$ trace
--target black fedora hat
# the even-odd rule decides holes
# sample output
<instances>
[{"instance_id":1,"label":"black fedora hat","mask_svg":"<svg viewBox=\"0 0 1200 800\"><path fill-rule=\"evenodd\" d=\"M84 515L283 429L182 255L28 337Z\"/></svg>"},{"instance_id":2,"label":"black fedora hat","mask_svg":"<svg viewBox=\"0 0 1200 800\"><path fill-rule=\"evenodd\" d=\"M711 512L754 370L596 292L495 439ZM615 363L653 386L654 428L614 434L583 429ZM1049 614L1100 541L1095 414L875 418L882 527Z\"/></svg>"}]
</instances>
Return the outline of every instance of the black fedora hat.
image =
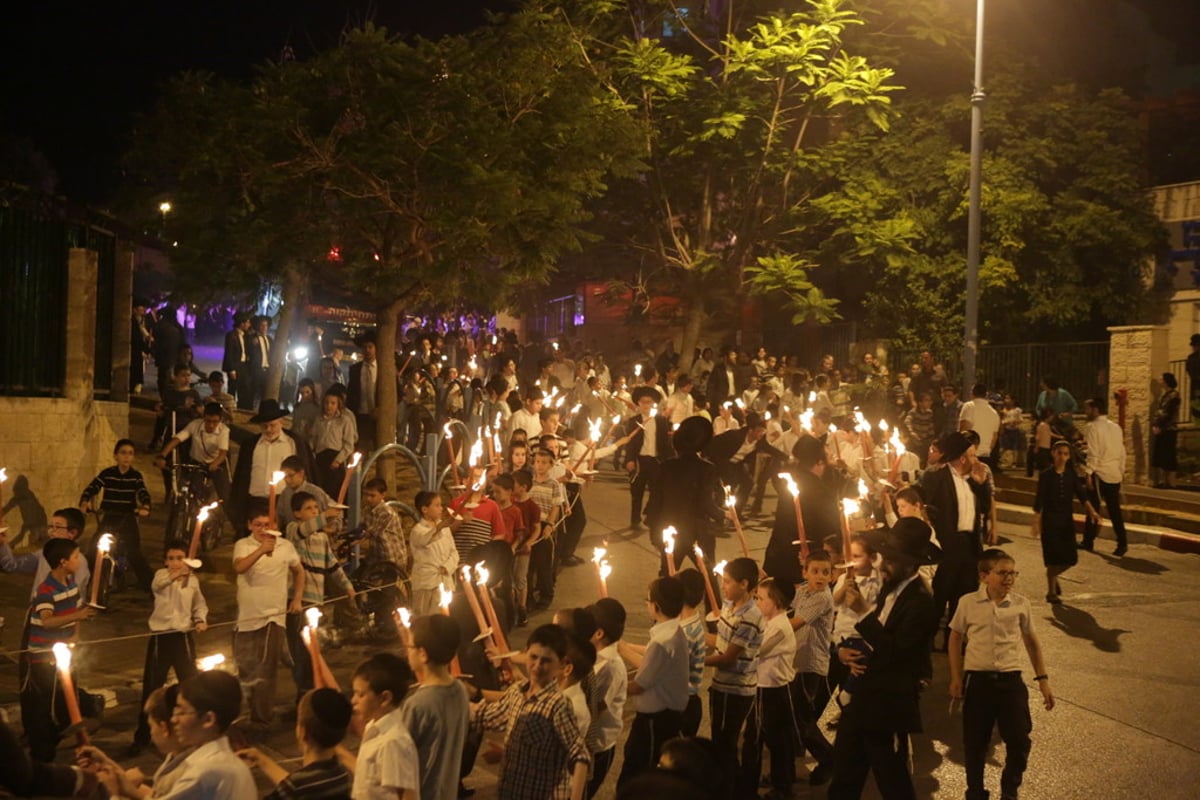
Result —
<instances>
[{"instance_id":1,"label":"black fedora hat","mask_svg":"<svg viewBox=\"0 0 1200 800\"><path fill-rule=\"evenodd\" d=\"M260 404L258 412L248 421L252 423L264 423L273 421L288 416L289 412L285 409L281 408L278 400L272 399L265 399Z\"/></svg>"},{"instance_id":2,"label":"black fedora hat","mask_svg":"<svg viewBox=\"0 0 1200 800\"><path fill-rule=\"evenodd\" d=\"M883 535L878 547L880 554L886 558L904 558L920 564L934 564L940 562L942 551L931 540L932 530L928 524L919 518L911 517L901 517L894 526Z\"/></svg>"},{"instance_id":3,"label":"black fedora hat","mask_svg":"<svg viewBox=\"0 0 1200 800\"><path fill-rule=\"evenodd\" d=\"M701 451L711 440L713 436L712 423L700 415L687 418L680 423L673 436L673 446L678 455L693 455Z\"/></svg>"}]
</instances>

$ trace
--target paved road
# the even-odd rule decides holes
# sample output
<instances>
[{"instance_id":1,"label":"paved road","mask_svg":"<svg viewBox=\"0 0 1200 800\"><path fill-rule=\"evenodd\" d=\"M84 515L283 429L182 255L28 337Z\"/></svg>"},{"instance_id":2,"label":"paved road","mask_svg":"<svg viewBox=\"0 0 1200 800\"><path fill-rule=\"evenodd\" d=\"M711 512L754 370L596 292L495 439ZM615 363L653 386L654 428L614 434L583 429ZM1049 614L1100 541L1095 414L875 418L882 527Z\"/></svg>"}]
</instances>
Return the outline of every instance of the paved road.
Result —
<instances>
[{"instance_id":1,"label":"paved road","mask_svg":"<svg viewBox=\"0 0 1200 800\"><path fill-rule=\"evenodd\" d=\"M1080 566L1062 578L1066 603L1053 609L1043 601L1039 548L1024 530L1002 524L1002 534L1022 573L1017 586L1031 597L1059 705L1052 713L1034 707L1034 746L1023 797L1027 800L1104 800L1127 797L1190 800L1200 795L1200 728L1197 724L1200 646L1200 559L1135 544L1119 562L1102 553L1082 555ZM630 609L627 639L645 642L650 624L640 600L658 565L645 533L633 534L621 525L627 518L627 493L619 475L605 473L585 493L590 523L580 553L606 541L615 570L609 590ZM958 717L948 716L946 656L935 655L935 682L923 700L927 732L913 739L919 797L961 797L964 790ZM129 740L144 648L142 639L81 647L78 660L86 686L115 688L120 703L110 708L94 739L111 753L121 753ZM88 629L85 640L143 632L149 601L128 597ZM221 572L202 577L215 622L233 618L233 594L228 547L215 555ZM595 577L588 565L566 570L560 578L559 606L567 607L594 601ZM20 619L29 581L16 575L0 579L0 613L12 621ZM348 645L328 652L331 665L344 684L353 665L371 650L367 645ZM481 800L495 798L495 771L481 763L467 780ZM266 745L285 759L297 756L289 722L282 721ZM229 628L218 628L198 637L200 653L229 652ZM0 706L15 704L17 690L15 665L0 664ZM767 540L766 526L747 528L753 554L761 555ZM719 540L719 557L736 556L736 538ZM822 798L825 791L797 785L796 798ZM134 761L147 770L156 765L156 757L145 753ZM291 697L291 685L281 672L279 697ZM2 644L14 648L16 626L11 623ZM988 783L996 786L1000 769L990 765ZM530 627L550 620L546 612L532 617ZM509 635L518 647L528 628ZM612 778L601 797L612 797ZM879 796L869 787L866 797Z\"/></svg>"}]
</instances>

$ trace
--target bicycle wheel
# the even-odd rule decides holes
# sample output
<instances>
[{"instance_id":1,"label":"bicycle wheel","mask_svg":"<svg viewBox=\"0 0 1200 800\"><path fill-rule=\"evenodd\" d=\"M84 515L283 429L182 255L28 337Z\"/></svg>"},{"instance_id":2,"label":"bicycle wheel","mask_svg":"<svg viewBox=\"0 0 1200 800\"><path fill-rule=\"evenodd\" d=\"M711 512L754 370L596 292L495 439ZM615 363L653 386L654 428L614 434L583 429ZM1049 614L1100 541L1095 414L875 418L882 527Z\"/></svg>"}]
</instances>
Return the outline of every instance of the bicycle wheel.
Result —
<instances>
[{"instance_id":1,"label":"bicycle wheel","mask_svg":"<svg viewBox=\"0 0 1200 800\"><path fill-rule=\"evenodd\" d=\"M210 513L202 528L201 537L201 552L212 552L219 546L225 518L223 506L219 506Z\"/></svg>"},{"instance_id":2,"label":"bicycle wheel","mask_svg":"<svg viewBox=\"0 0 1200 800\"><path fill-rule=\"evenodd\" d=\"M359 592L359 606L366 615L374 614L378 625L380 620L386 619L390 620L394 610L408 601L407 587L401 580L404 576L393 562L378 562L363 565L357 570L353 581Z\"/></svg>"}]
</instances>

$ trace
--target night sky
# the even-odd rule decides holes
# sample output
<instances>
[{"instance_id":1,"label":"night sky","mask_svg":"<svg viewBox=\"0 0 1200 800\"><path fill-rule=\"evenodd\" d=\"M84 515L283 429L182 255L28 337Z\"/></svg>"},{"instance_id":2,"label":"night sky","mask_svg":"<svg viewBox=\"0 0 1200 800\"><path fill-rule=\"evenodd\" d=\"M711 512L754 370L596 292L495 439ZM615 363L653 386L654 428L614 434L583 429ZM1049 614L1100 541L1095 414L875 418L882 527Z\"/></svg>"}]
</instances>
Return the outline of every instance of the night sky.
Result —
<instances>
[{"instance_id":1,"label":"night sky","mask_svg":"<svg viewBox=\"0 0 1200 800\"><path fill-rule=\"evenodd\" d=\"M484 11L513 8L517 0L163 0L135 2L86 2L82 0L18 0L7 3L0 29L0 142L28 141L49 160L58 176L57 192L85 202L103 204L115 189L115 162L127 143L133 114L152 108L157 86L170 75L184 69L205 69L233 78L248 76L254 64L277 58L287 45L300 57L333 44L344 26L371 19L394 32L432 36L466 30L483 22ZM1163 85L1174 66L1198 60L1186 39L1200 29L1200 4L1194 0L989 0L989 15L1001 31L1007 28L1041 41L1047 52L1058 54L1056 69L1101 69L1111 59L1147 65L1148 81ZM961 0L969 13L974 2ZM1140 14L1125 18L1133 6Z\"/></svg>"}]
</instances>

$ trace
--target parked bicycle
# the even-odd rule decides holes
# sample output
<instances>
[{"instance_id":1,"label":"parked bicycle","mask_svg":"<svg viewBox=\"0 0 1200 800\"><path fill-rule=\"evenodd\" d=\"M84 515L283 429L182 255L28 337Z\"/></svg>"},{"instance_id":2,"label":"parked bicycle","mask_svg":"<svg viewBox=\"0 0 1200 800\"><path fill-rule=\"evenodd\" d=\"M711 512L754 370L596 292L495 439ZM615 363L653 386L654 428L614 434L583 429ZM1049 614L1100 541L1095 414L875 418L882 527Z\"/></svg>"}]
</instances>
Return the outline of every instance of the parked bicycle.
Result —
<instances>
[{"instance_id":1,"label":"parked bicycle","mask_svg":"<svg viewBox=\"0 0 1200 800\"><path fill-rule=\"evenodd\" d=\"M190 542L194 529L194 525L202 507L207 506L214 502L219 503L215 509L211 509L206 520L201 525L200 552L210 552L218 547L224 524L225 516L208 469L203 465L177 462L171 468L171 491L165 541L177 541Z\"/></svg>"}]
</instances>

